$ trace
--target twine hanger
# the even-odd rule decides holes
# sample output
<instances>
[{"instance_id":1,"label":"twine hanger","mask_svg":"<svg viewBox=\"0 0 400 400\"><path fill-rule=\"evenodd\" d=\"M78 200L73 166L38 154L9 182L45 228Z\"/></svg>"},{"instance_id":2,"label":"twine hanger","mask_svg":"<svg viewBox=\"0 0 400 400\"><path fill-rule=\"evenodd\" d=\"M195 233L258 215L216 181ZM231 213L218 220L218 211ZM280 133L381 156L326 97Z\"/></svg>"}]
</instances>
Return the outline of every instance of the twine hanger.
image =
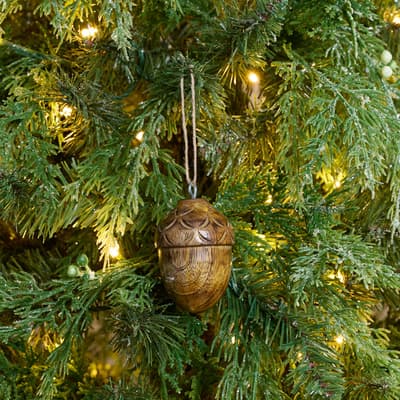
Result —
<instances>
[{"instance_id":1,"label":"twine hanger","mask_svg":"<svg viewBox=\"0 0 400 400\"><path fill-rule=\"evenodd\" d=\"M192 198L195 199L197 195L197 149L196 126L196 117L195 94L195 81L193 71L193 67L190 65L191 91L192 113L192 135L193 157L193 178L190 177L189 152L188 138L188 134L186 124L185 105L184 82L184 77L182 76L180 80L181 101L182 119L182 126L184 139L185 151L185 165L186 179L188 186L188 191Z\"/></svg>"}]
</instances>

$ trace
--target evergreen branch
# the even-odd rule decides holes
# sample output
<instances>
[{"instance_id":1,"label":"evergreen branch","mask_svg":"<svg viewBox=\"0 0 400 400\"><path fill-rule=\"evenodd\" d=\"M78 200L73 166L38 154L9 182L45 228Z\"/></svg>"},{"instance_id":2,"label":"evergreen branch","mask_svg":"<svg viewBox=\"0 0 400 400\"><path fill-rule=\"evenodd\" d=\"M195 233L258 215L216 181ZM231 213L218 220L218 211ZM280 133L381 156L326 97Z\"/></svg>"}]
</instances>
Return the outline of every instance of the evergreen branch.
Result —
<instances>
[{"instance_id":1,"label":"evergreen branch","mask_svg":"<svg viewBox=\"0 0 400 400\"><path fill-rule=\"evenodd\" d=\"M2 37L4 33L4 31L1 27L1 26L8 15L18 12L22 7L19 3L19 0L1 0L0 3L0 47L3 41Z\"/></svg>"},{"instance_id":2,"label":"evergreen branch","mask_svg":"<svg viewBox=\"0 0 400 400\"><path fill-rule=\"evenodd\" d=\"M35 11L41 16L51 17L50 22L56 34L59 38L59 47L66 40L72 41L74 38L74 30L76 21L82 21L86 15L91 14L91 4L85 0L80 0L64 5L62 2L50 0L44 0L39 3Z\"/></svg>"},{"instance_id":3,"label":"evergreen branch","mask_svg":"<svg viewBox=\"0 0 400 400\"><path fill-rule=\"evenodd\" d=\"M192 317L165 314L162 309L152 306L148 308L139 308L135 303L116 306L112 318L114 329L112 343L115 349L123 354L127 363L135 369L139 375L145 376L152 368L154 364L158 365L157 370L161 386L162 398L168 399L167 388L167 383L171 385L176 392L181 392L179 376L183 374L184 368L192 364L191 356L183 348L194 348L194 341L197 341L202 329L199 323Z\"/></svg>"},{"instance_id":4,"label":"evergreen branch","mask_svg":"<svg viewBox=\"0 0 400 400\"><path fill-rule=\"evenodd\" d=\"M397 232L400 226L400 168L398 62L397 28L392 14L381 19L370 1L342 0L337 1L155 0L133 2L74 0L0 0L0 81L0 221L0 283L0 397L15 399L127 400L144 398L181 399L347 399L396 400L400 391L399 334L396 325L399 286ZM235 230L232 273L228 289L216 307L196 317L180 313L162 288L153 245L155 226L183 195L181 159L179 80L188 78L191 69L195 74L200 190L231 222ZM255 93L246 81L249 68L256 68L260 78L259 92ZM96 25L98 35L88 41L79 35L83 24ZM108 249L117 239L122 251L119 260L108 257ZM386 80L379 71L384 63L394 74ZM86 267L71 265L85 254L89 259ZM389 2L376 2L382 15ZM379 304L388 315L375 313ZM378 59L384 47L391 52Z\"/></svg>"},{"instance_id":5,"label":"evergreen branch","mask_svg":"<svg viewBox=\"0 0 400 400\"><path fill-rule=\"evenodd\" d=\"M298 66L297 61L289 65L279 64L279 73L284 79L280 89L282 94L279 103L279 113L286 116L278 119L278 131L282 133L281 147L278 159L286 170L297 171L303 178L303 185L311 181L313 172L325 164L331 164L334 157L343 157L345 153L350 176L354 171L363 187L374 192L384 178L388 169L388 164L382 155L392 147L387 145L392 136L386 133L399 123L393 105L375 88L370 87L370 83L361 78L354 80L340 78L340 83L336 70L330 71L331 76L324 75L312 66L303 63ZM293 179L293 187L300 199L304 187L299 186L299 180ZM312 117L305 117L311 111ZM308 100L309 96L312 100L311 104ZM363 82L361 87L358 82ZM389 154L388 159L393 159ZM320 154L315 158L316 153Z\"/></svg>"},{"instance_id":6,"label":"evergreen branch","mask_svg":"<svg viewBox=\"0 0 400 400\"><path fill-rule=\"evenodd\" d=\"M245 332L252 331L251 338L266 337L270 346L280 348L293 359L293 366L287 377L287 383L293 396L313 392L339 399L344 394L343 383L352 380L351 376L345 376L342 358L330 344L340 332L346 332L345 344L356 349L359 356L372 348L379 353L387 346L372 338L372 332L366 322L370 317L369 310L377 302L371 287L383 287L396 291L399 285L398 276L391 267L381 264L381 253L374 247L362 241L360 237L354 237L350 245L348 232L345 236L330 227L337 224L326 204L325 215L314 211L308 229L311 234L309 238L303 236L302 241L316 242L311 254L303 255L306 244L295 250L296 236L283 236L282 243L288 243L269 250L255 245L250 232L244 236L240 230L245 226L239 219L233 222L236 228L236 241L237 251L231 284L235 294L228 292L227 301L234 301L236 295L238 303L227 304L226 322L222 322L221 333L233 335L217 339L224 343L233 342L235 346L221 347L217 341L213 345L220 348L220 355L229 367L221 381L219 394L224 398L236 390L250 397L243 387L237 388L233 376L241 376L239 368L241 354L236 343L241 343L244 352L248 350L249 342ZM251 178L246 182L234 186L219 199L219 206L223 208L225 200L233 209L227 213L241 214L257 208L257 224L259 228L268 220L267 214L261 212L269 206L258 204L266 198L260 189L251 191ZM346 274L346 283L331 281L330 272L339 270ZM263 333L258 332L257 317L267 320ZM286 223L296 226L300 224L288 221L295 216L288 211ZM289 299L286 294L287 288L292 288L293 298ZM392 393L397 384L393 384L387 393ZM238 188L239 199L233 195ZM274 200L270 206L276 211ZM263 239L257 239L263 247ZM297 232L304 235L307 230ZM249 327L246 321L252 321ZM271 186L268 192L274 191ZM253 314L252 309L258 310Z\"/></svg>"},{"instance_id":7,"label":"evergreen branch","mask_svg":"<svg viewBox=\"0 0 400 400\"><path fill-rule=\"evenodd\" d=\"M126 60L129 60L128 50L131 46L132 32L134 26L134 22L132 13L134 8L136 5L133 3L128 3L122 0L121 0L111 2L107 1L102 2L99 13L99 20L104 19L106 26L111 25L115 26L111 35L111 37L115 42Z\"/></svg>"},{"instance_id":8,"label":"evergreen branch","mask_svg":"<svg viewBox=\"0 0 400 400\"><path fill-rule=\"evenodd\" d=\"M3 342L13 341L18 337L28 340L37 327L42 326L55 334L58 339L59 343L49 354L46 362L48 366L42 376L42 383L37 391L43 398L51 399L57 391L54 378L59 376L63 377L69 373L69 368L68 364L74 348L79 347L84 335L88 328L91 321L91 315L90 310L95 303L100 301L100 295L104 294L112 303L118 300L118 305L123 298L127 301L135 301L136 305L141 303L148 304L148 299L144 299L143 295L154 284L148 279L128 272L129 268L112 270L98 279L90 280L87 276L82 279L59 280L40 285L30 274L24 273L16 274L8 279L1 277L0 283L0 313L11 310L18 319L12 326L0 326L0 337ZM131 269L144 264L144 260L137 260L130 263ZM130 293L127 297L121 297L125 293Z\"/></svg>"},{"instance_id":9,"label":"evergreen branch","mask_svg":"<svg viewBox=\"0 0 400 400\"><path fill-rule=\"evenodd\" d=\"M56 58L40 52L9 41L4 39L3 38L0 42L0 47L4 46L11 50L17 54L24 57L35 60L36 61L51 60L55 61L57 59Z\"/></svg>"},{"instance_id":10,"label":"evergreen branch","mask_svg":"<svg viewBox=\"0 0 400 400\"><path fill-rule=\"evenodd\" d=\"M81 391L83 395L82 400L102 400L106 399L111 400L153 400L160 399L154 391L147 387L138 387L138 385L131 384L127 382L121 380L117 382L110 382L106 384L99 388L88 387Z\"/></svg>"},{"instance_id":11,"label":"evergreen branch","mask_svg":"<svg viewBox=\"0 0 400 400\"><path fill-rule=\"evenodd\" d=\"M217 355L225 367L224 372L218 387L217 398L226 399L240 399L244 398L255 399L262 395L269 395L277 399L288 399L281 387L277 382L275 374L279 374L279 368L272 369L268 367L272 364L280 361L272 358L271 343L266 342L265 337L268 333L265 328L270 329L271 318L265 315L256 300L247 302L245 299L236 297L229 289L226 296L227 304L222 310L221 327L213 342L211 349L218 348ZM285 368L281 363L280 367Z\"/></svg>"}]
</instances>

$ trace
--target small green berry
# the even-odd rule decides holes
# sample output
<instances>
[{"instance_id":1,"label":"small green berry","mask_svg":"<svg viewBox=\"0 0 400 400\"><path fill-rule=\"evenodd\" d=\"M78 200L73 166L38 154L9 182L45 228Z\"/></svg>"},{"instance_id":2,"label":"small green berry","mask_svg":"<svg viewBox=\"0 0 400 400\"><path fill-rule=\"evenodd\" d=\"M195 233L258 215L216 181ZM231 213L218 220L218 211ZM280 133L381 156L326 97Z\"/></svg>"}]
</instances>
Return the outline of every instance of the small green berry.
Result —
<instances>
[{"instance_id":1,"label":"small green berry","mask_svg":"<svg viewBox=\"0 0 400 400\"><path fill-rule=\"evenodd\" d=\"M393 75L393 71L392 71L391 67L387 66L384 66L381 70L381 75L384 79L388 79Z\"/></svg>"},{"instance_id":2,"label":"small green berry","mask_svg":"<svg viewBox=\"0 0 400 400\"><path fill-rule=\"evenodd\" d=\"M67 271L67 275L70 277L77 277L79 274L79 268L74 264L70 264L68 267Z\"/></svg>"},{"instance_id":3,"label":"small green berry","mask_svg":"<svg viewBox=\"0 0 400 400\"><path fill-rule=\"evenodd\" d=\"M82 253L83 254L78 255L76 259L76 262L79 267L86 267L88 264L89 260L86 254Z\"/></svg>"},{"instance_id":4,"label":"small green berry","mask_svg":"<svg viewBox=\"0 0 400 400\"><path fill-rule=\"evenodd\" d=\"M381 54L381 59L382 63L387 64L389 64L392 60L393 57L392 56L391 52L387 50L384 50Z\"/></svg>"}]
</instances>

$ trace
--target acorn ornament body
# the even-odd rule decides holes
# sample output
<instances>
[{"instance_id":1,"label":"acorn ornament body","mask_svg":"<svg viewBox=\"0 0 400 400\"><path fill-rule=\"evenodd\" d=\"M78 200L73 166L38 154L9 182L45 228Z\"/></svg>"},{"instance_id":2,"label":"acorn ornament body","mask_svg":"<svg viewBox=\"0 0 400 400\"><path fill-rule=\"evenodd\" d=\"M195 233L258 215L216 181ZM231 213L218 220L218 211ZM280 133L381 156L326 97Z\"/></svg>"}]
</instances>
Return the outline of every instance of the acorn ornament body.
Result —
<instances>
[{"instance_id":1,"label":"acorn ornament body","mask_svg":"<svg viewBox=\"0 0 400 400\"><path fill-rule=\"evenodd\" d=\"M226 217L213 208L207 200L203 199L180 200L177 206L159 226L157 244L162 278L166 290L180 308L195 314L202 312L211 307L219 300L224 293L228 284L231 272L232 252L232 246L234 242L233 230Z\"/></svg>"}]
</instances>

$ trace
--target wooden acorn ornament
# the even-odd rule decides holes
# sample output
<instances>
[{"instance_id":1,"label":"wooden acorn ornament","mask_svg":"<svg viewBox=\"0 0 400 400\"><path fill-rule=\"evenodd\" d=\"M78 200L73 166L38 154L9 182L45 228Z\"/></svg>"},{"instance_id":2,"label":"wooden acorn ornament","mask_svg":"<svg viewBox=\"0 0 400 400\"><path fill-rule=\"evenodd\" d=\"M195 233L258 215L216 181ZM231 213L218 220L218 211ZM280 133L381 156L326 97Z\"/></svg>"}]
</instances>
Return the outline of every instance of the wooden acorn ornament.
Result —
<instances>
[{"instance_id":1,"label":"wooden acorn ornament","mask_svg":"<svg viewBox=\"0 0 400 400\"><path fill-rule=\"evenodd\" d=\"M186 125L185 104L184 77L182 76L180 82L182 121L182 128L185 146L185 169L189 192L192 199L179 201L177 206L159 226L157 244L162 280L167 291L179 307L194 314L200 313L213 306L222 296L228 284L231 272L232 250L234 239L233 230L226 217L213 208L206 199L196 199L197 189L196 181L197 177L195 84L193 66L190 66L192 111L193 178L191 178L189 168L189 160L188 137Z\"/></svg>"},{"instance_id":2,"label":"wooden acorn ornament","mask_svg":"<svg viewBox=\"0 0 400 400\"><path fill-rule=\"evenodd\" d=\"M162 280L167 291L179 307L194 314L200 313L213 306L221 297L225 291L231 274L232 246L234 242L234 235L232 227L225 216L219 212L205 199L180 200L177 206L159 226L157 244Z\"/></svg>"}]
</instances>

